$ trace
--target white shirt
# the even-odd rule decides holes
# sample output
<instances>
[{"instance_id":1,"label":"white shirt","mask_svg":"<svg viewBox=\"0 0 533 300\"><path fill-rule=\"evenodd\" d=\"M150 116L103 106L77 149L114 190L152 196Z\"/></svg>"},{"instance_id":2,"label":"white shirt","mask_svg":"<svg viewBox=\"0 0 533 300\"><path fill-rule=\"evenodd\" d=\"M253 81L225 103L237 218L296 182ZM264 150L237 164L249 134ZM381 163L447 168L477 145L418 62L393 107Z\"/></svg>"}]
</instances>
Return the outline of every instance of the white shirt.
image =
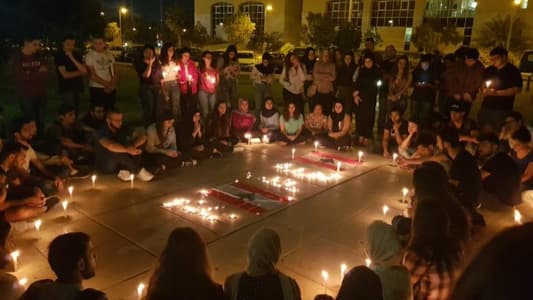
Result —
<instances>
[{"instance_id":1,"label":"white shirt","mask_svg":"<svg viewBox=\"0 0 533 300\"><path fill-rule=\"evenodd\" d=\"M171 61L166 65L162 66L162 67L164 82L175 81L177 81L177 75L180 69L180 68L176 63L175 61Z\"/></svg>"},{"instance_id":2,"label":"white shirt","mask_svg":"<svg viewBox=\"0 0 533 300\"><path fill-rule=\"evenodd\" d=\"M95 74L104 80L111 81L114 74L114 70L113 65L116 62L113 56L110 52L106 50L103 52L97 52L91 49L87 54L85 60L86 65L94 68ZM96 82L89 80L89 86L91 87L104 88L104 86Z\"/></svg>"}]
</instances>

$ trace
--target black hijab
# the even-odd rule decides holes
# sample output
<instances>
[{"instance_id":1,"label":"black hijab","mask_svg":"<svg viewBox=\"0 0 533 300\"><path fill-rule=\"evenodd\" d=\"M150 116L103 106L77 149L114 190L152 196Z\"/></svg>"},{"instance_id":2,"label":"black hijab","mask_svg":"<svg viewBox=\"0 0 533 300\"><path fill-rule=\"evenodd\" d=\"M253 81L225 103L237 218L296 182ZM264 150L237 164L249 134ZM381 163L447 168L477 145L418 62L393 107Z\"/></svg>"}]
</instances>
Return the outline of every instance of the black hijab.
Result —
<instances>
[{"instance_id":1,"label":"black hijab","mask_svg":"<svg viewBox=\"0 0 533 300\"><path fill-rule=\"evenodd\" d=\"M342 102L337 100L333 105L333 109L330 115L331 118L333 123L333 130L334 132L341 131L342 129L342 127L340 125L341 123L344 119L345 115L345 111L344 106ZM343 108L341 112L339 113L338 114L335 110L335 106L338 102L339 103L341 104Z\"/></svg>"},{"instance_id":2,"label":"black hijab","mask_svg":"<svg viewBox=\"0 0 533 300\"><path fill-rule=\"evenodd\" d=\"M278 111L273 104L272 109L268 110L266 109L265 105L267 101L266 99L263 103L262 109L261 109L260 113L262 117L268 118L272 117L275 113L278 113ZM273 103L272 99L268 99L268 101L272 101Z\"/></svg>"}]
</instances>

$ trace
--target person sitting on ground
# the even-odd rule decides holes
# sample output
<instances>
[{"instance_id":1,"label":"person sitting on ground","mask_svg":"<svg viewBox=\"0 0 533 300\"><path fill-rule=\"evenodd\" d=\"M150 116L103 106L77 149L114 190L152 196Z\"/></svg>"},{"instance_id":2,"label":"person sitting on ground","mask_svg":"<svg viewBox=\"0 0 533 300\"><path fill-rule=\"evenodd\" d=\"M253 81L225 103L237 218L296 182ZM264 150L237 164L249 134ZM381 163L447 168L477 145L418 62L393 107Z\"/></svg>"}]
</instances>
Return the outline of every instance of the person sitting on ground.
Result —
<instances>
[{"instance_id":1,"label":"person sitting on ground","mask_svg":"<svg viewBox=\"0 0 533 300\"><path fill-rule=\"evenodd\" d=\"M457 236L452 235L450 228L450 218L441 204L427 201L420 201L416 206L413 220L412 231L412 235L403 259L403 264L410 273L410 281L413 293L414 299L425 299L444 300L449 298L454 281L454 274L458 268L462 260L462 249L461 242Z\"/></svg>"},{"instance_id":2,"label":"person sitting on ground","mask_svg":"<svg viewBox=\"0 0 533 300\"><path fill-rule=\"evenodd\" d=\"M104 173L112 173L118 171L118 178L124 181L129 181L132 175L137 177L142 181L151 181L154 176L140 165L142 151L140 148L146 143L146 135L142 134L138 134L130 139L128 132L123 126L123 117L122 113L115 109L111 109L107 112L106 121L106 126L99 130L97 137L97 141L95 149L95 162L97 169Z\"/></svg>"},{"instance_id":3,"label":"person sitting on ground","mask_svg":"<svg viewBox=\"0 0 533 300\"><path fill-rule=\"evenodd\" d=\"M169 110L161 113L158 117L156 122L148 126L146 133L145 153L144 158L147 165L151 166L153 170L156 170L156 173L164 171L167 169L173 169L181 166L182 160L181 153L178 152L174 122L174 117L172 112Z\"/></svg>"},{"instance_id":4,"label":"person sitting on ground","mask_svg":"<svg viewBox=\"0 0 533 300\"><path fill-rule=\"evenodd\" d=\"M57 120L48 128L47 133L50 142L53 143L54 147L60 147L52 154L57 154L66 153L70 159L76 162L88 159L93 154L93 149L85 135L87 133L83 131L82 125L76 121L76 112L74 106L69 105L65 105L60 108Z\"/></svg>"},{"instance_id":5,"label":"person sitting on ground","mask_svg":"<svg viewBox=\"0 0 533 300\"><path fill-rule=\"evenodd\" d=\"M92 132L94 134L101 128L106 125L105 114L105 107L100 104L92 104L89 109L89 110L86 114L79 118L80 122L86 131Z\"/></svg>"},{"instance_id":6,"label":"person sitting on ground","mask_svg":"<svg viewBox=\"0 0 533 300\"><path fill-rule=\"evenodd\" d=\"M302 133L303 129L303 118L302 114L298 111L296 105L293 103L289 103L287 108L283 114L280 118L280 145L288 145L305 143L305 138Z\"/></svg>"},{"instance_id":7,"label":"person sitting on ground","mask_svg":"<svg viewBox=\"0 0 533 300\"><path fill-rule=\"evenodd\" d=\"M416 119L411 119L408 123L408 135L403 141L398 148L401 158L407 161L407 164L415 164L420 163L432 157L435 151L435 140L433 136L430 132L424 130L420 130L420 121Z\"/></svg>"},{"instance_id":8,"label":"person sitting on ground","mask_svg":"<svg viewBox=\"0 0 533 300\"><path fill-rule=\"evenodd\" d=\"M12 266L9 253L9 250L7 246L7 240L9 235L10 227L9 223L5 221L3 216L1 215L0 216L0 295L2 295L2 300L18 300L24 292L24 286L20 284L18 279L9 271L16 271L10 266ZM0 191L0 198L4 195L3 191ZM2 213L0 208L0 214Z\"/></svg>"},{"instance_id":9,"label":"person sitting on ground","mask_svg":"<svg viewBox=\"0 0 533 300\"><path fill-rule=\"evenodd\" d=\"M369 257L372 262L371 267L380 278L383 290L383 300L406 300L411 299L411 291L409 274L406 268L401 265L401 256L402 248L392 225L386 223L382 221L374 221L368 227L366 233L366 247Z\"/></svg>"},{"instance_id":10,"label":"person sitting on ground","mask_svg":"<svg viewBox=\"0 0 533 300\"><path fill-rule=\"evenodd\" d=\"M256 117L249 110L249 104L248 100L244 98L240 98L238 102L239 106L237 110L233 110L231 114L231 131L232 135L239 139L240 142L250 142L245 138L245 134L251 134L256 121Z\"/></svg>"},{"instance_id":11,"label":"person sitting on ground","mask_svg":"<svg viewBox=\"0 0 533 300\"><path fill-rule=\"evenodd\" d=\"M482 187L482 202L488 200L486 196L493 197L500 203L509 206L517 205L521 202L520 187L521 174L518 167L510 156L503 152L499 151L499 141L496 135L487 134L479 138L478 157L478 162L481 167Z\"/></svg>"},{"instance_id":12,"label":"person sitting on ground","mask_svg":"<svg viewBox=\"0 0 533 300\"><path fill-rule=\"evenodd\" d=\"M267 138L269 143L274 142L278 139L280 132L279 133L280 128L279 121L280 116L278 110L274 106L273 97L266 97L262 108L259 113L259 117L258 130L262 136Z\"/></svg>"},{"instance_id":13,"label":"person sitting on ground","mask_svg":"<svg viewBox=\"0 0 533 300\"><path fill-rule=\"evenodd\" d=\"M392 157L391 153L397 153L399 145L403 143L404 139L408 137L408 124L402 117L402 110L400 106L396 106L391 108L389 116L389 120L385 123L383 136L382 138L383 156L386 158Z\"/></svg>"},{"instance_id":14,"label":"person sitting on ground","mask_svg":"<svg viewBox=\"0 0 533 300\"><path fill-rule=\"evenodd\" d=\"M533 129L527 126L524 122L522 114L518 112L512 112L507 114L505 118L505 122L500 133L500 147L503 152L510 152L511 150L509 141L513 133L522 127L527 127L531 134Z\"/></svg>"},{"instance_id":15,"label":"person sitting on ground","mask_svg":"<svg viewBox=\"0 0 533 300\"><path fill-rule=\"evenodd\" d=\"M533 291L530 284L533 280L531 253L533 253L533 243L527 242L533 234L533 223L528 223L523 225L509 228L500 233L481 249L478 254L462 274L455 286L453 293L450 299L455 300L496 300L519 299L533 299Z\"/></svg>"},{"instance_id":16,"label":"person sitting on ground","mask_svg":"<svg viewBox=\"0 0 533 300\"><path fill-rule=\"evenodd\" d=\"M231 124L231 120L230 115L228 112L228 104L224 101L218 101L213 112L210 116L207 123L206 130L209 145L219 151L215 154L219 156L223 153L230 153L234 151L234 147L238 142L238 140L230 135Z\"/></svg>"},{"instance_id":17,"label":"person sitting on ground","mask_svg":"<svg viewBox=\"0 0 533 300\"><path fill-rule=\"evenodd\" d=\"M197 109L197 111L186 113L183 118L179 128L178 140L179 148L183 154L184 160L184 166L191 166L197 164L197 160L206 159L218 150L209 147L207 142L206 142L204 126L202 123L201 113Z\"/></svg>"},{"instance_id":18,"label":"person sitting on ground","mask_svg":"<svg viewBox=\"0 0 533 300\"><path fill-rule=\"evenodd\" d=\"M473 145L477 145L478 142L476 138L479 136L479 131L475 122L467 117L467 111L468 107L466 102L457 102L451 104L449 109L450 113L450 120L447 127L457 130L459 137L460 142L462 142L467 149L471 151Z\"/></svg>"},{"instance_id":19,"label":"person sitting on ground","mask_svg":"<svg viewBox=\"0 0 533 300\"><path fill-rule=\"evenodd\" d=\"M82 232L73 232L57 236L50 244L48 254L48 261L51 268L58 278L54 281L42 281L42 284L35 284L27 290L26 294L33 294L36 300L77 300L83 290L83 281L93 278L96 273L96 256L90 236Z\"/></svg>"},{"instance_id":20,"label":"person sitting on ground","mask_svg":"<svg viewBox=\"0 0 533 300\"><path fill-rule=\"evenodd\" d=\"M522 191L527 190L533 189L533 149L531 145L531 135L529 131L526 127L522 127L515 131L512 135L510 139L511 155L516 164L518 165L521 176Z\"/></svg>"},{"instance_id":21,"label":"person sitting on ground","mask_svg":"<svg viewBox=\"0 0 533 300\"><path fill-rule=\"evenodd\" d=\"M305 132L306 136L309 141L314 141L323 138L327 133L327 124L328 118L323 112L322 105L317 103L313 108L313 111L305 117Z\"/></svg>"},{"instance_id":22,"label":"person sitting on ground","mask_svg":"<svg viewBox=\"0 0 533 300\"><path fill-rule=\"evenodd\" d=\"M275 267L278 262L281 254L281 244L279 235L273 230L264 228L256 232L251 238L248 244L248 265L245 272L237 273L229 276L225 281L224 288L226 299L231 300L259 299L278 300L301 300L300 290L296 281L290 277L284 274Z\"/></svg>"},{"instance_id":23,"label":"person sitting on ground","mask_svg":"<svg viewBox=\"0 0 533 300\"><path fill-rule=\"evenodd\" d=\"M221 286L212 280L210 267L208 259L206 246L204 242L196 231L189 227L175 228L169 236L168 241L159 258L158 263L151 277L147 291L146 300L169 300L173 299L216 300L224 300L224 294Z\"/></svg>"},{"instance_id":24,"label":"person sitting on ground","mask_svg":"<svg viewBox=\"0 0 533 300\"><path fill-rule=\"evenodd\" d=\"M352 142L350 132L352 122L351 121L351 115L345 112L344 106L342 101L336 101L334 105L332 113L329 115L327 124L328 130L328 135L321 140L321 144L328 147L344 151L349 150Z\"/></svg>"},{"instance_id":25,"label":"person sitting on ground","mask_svg":"<svg viewBox=\"0 0 533 300\"><path fill-rule=\"evenodd\" d=\"M358 266L351 269L343 278L336 300L349 300L358 299L379 300L383 300L383 288L380 279L377 274L365 266Z\"/></svg>"}]
</instances>

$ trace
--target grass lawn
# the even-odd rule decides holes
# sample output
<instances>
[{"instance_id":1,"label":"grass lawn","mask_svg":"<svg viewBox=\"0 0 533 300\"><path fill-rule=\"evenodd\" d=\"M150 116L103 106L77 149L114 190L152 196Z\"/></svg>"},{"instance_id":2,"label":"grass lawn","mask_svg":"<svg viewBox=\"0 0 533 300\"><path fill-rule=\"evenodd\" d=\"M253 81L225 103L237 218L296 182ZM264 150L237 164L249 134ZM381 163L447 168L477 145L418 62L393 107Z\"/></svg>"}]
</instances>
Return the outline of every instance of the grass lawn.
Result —
<instances>
[{"instance_id":1,"label":"grass lawn","mask_svg":"<svg viewBox=\"0 0 533 300\"><path fill-rule=\"evenodd\" d=\"M120 78L117 96L117 106L125 114L126 122L133 124L142 124L142 113L138 93L138 79L134 70L131 65L119 64L116 68ZM9 77L6 65L0 67L0 104L4 109L4 119L9 121L20 114L17 96L8 77ZM48 105L46 110L47 114L47 122L53 121L60 104L60 100L57 92L56 73L50 72L47 94ZM530 88L530 91L523 91L517 98L515 105L515 109L523 114L528 124L533 124L533 113L532 96L533 94ZM247 74L243 74L240 78L240 95L249 98L253 103L253 97L254 93L252 83ZM276 79L272 88L273 96L280 109L283 102L281 94L282 88ZM82 113L88 106L88 89L85 89L81 103L81 107ZM475 119L481 102L478 98L471 113L471 117ZM52 65L49 70L54 70Z\"/></svg>"}]
</instances>

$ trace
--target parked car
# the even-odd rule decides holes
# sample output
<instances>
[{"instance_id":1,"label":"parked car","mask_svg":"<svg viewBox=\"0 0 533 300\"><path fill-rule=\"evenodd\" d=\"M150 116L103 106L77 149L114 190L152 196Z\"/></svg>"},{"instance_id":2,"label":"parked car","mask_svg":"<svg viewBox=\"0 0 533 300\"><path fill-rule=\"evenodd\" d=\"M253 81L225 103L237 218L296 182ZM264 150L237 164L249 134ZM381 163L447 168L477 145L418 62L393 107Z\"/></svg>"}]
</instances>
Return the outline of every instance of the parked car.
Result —
<instances>
[{"instance_id":1,"label":"parked car","mask_svg":"<svg viewBox=\"0 0 533 300\"><path fill-rule=\"evenodd\" d=\"M238 57L239 64L242 71L251 71L255 64L256 64L255 55L254 51L248 50L240 50L237 55Z\"/></svg>"},{"instance_id":2,"label":"parked car","mask_svg":"<svg viewBox=\"0 0 533 300\"><path fill-rule=\"evenodd\" d=\"M303 59L303 58L305 54L305 50L306 52L307 47L297 47L293 48L290 52L291 52L295 54L301 59Z\"/></svg>"},{"instance_id":3,"label":"parked car","mask_svg":"<svg viewBox=\"0 0 533 300\"><path fill-rule=\"evenodd\" d=\"M531 74L533 74L533 50L528 50L524 52L520 61L519 68L522 73Z\"/></svg>"},{"instance_id":4,"label":"parked car","mask_svg":"<svg viewBox=\"0 0 533 300\"><path fill-rule=\"evenodd\" d=\"M282 71L285 61L285 56L283 53L279 52L270 52L271 58L270 62L269 60L270 65L272 65L276 74L280 74Z\"/></svg>"}]
</instances>

